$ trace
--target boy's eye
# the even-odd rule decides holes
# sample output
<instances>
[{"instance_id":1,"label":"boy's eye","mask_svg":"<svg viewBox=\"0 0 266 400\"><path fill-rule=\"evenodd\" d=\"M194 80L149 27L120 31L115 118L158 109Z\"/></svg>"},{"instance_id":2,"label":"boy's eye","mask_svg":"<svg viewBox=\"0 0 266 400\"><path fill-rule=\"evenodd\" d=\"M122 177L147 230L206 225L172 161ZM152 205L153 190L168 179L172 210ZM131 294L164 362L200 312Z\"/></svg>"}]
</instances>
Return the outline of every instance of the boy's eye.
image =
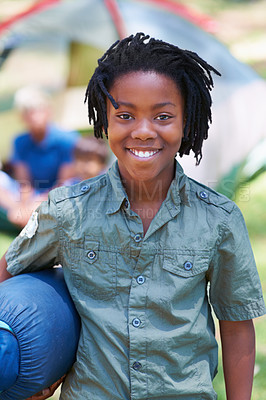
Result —
<instances>
[{"instance_id":1,"label":"boy's eye","mask_svg":"<svg viewBox=\"0 0 266 400\"><path fill-rule=\"evenodd\" d=\"M158 116L154 119L156 119L161 121L165 121L173 117L170 116L165 114L162 114Z\"/></svg>"},{"instance_id":2,"label":"boy's eye","mask_svg":"<svg viewBox=\"0 0 266 400\"><path fill-rule=\"evenodd\" d=\"M132 116L129 114L122 114L118 115L119 118L124 120L128 120L132 119Z\"/></svg>"}]
</instances>

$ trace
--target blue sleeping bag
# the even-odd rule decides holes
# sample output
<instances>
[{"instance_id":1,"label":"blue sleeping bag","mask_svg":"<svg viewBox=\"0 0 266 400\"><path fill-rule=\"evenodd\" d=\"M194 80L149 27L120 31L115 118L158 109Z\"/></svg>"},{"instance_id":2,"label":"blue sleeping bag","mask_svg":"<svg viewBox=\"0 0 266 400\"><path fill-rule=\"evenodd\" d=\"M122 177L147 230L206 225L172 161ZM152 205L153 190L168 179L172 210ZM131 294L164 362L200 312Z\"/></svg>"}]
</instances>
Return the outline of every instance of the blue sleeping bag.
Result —
<instances>
[{"instance_id":1,"label":"blue sleeping bag","mask_svg":"<svg viewBox=\"0 0 266 400\"><path fill-rule=\"evenodd\" d=\"M48 387L69 371L74 362L80 333L80 320L68 291L64 280L62 268L55 268L39 272L18 275L0 284L0 400L23 400Z\"/></svg>"}]
</instances>

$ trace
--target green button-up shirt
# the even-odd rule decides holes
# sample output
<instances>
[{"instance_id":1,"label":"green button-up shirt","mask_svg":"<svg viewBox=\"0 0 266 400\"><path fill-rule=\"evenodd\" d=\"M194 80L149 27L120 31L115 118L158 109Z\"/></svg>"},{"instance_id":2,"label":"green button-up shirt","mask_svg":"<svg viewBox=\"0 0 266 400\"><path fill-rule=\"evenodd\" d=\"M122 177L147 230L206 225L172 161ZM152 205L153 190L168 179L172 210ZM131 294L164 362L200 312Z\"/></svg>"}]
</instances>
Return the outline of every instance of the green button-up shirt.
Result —
<instances>
[{"instance_id":1,"label":"green button-up shirt","mask_svg":"<svg viewBox=\"0 0 266 400\"><path fill-rule=\"evenodd\" d=\"M59 188L51 192L48 201L42 204L24 230L11 246L6 256L10 273L15 274L43 269L60 263L63 267L65 279L82 321L81 337L77 354L77 360L64 383L61 396L61 400L104 400L141 399L176 400L217 399L212 384L217 368L217 348L210 302L217 317L224 320L241 320L250 319L266 313L259 279L243 218L237 206L226 198L185 176L179 163L176 168L176 176L160 209L152 221L145 235L140 217L132 211L115 163L107 174L68 188Z\"/></svg>"}]
</instances>

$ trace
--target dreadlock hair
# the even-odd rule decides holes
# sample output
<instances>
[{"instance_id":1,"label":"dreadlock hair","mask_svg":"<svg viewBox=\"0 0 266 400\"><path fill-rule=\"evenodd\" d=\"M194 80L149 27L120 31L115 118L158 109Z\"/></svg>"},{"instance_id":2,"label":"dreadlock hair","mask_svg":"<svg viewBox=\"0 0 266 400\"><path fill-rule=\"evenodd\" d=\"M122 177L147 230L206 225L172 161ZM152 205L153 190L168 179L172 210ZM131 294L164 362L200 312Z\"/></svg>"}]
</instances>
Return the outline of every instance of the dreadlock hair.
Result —
<instances>
[{"instance_id":1,"label":"dreadlock hair","mask_svg":"<svg viewBox=\"0 0 266 400\"><path fill-rule=\"evenodd\" d=\"M103 130L108 138L107 97L117 110L118 105L109 92L115 80L121 76L131 72L142 71L152 71L170 77L176 84L181 93L184 100L184 118L185 124L182 142L179 151L179 155L188 154L193 150L198 165L202 157L202 148L203 140L207 139L209 126L212 121L211 107L212 101L210 93L213 87L212 71L220 76L220 73L192 51L185 50L161 40L157 40L143 33L137 33L114 43L98 61L98 66L90 80L86 92L85 99L88 103L88 110L89 122L94 124L94 134L97 138L103 137Z\"/></svg>"}]
</instances>

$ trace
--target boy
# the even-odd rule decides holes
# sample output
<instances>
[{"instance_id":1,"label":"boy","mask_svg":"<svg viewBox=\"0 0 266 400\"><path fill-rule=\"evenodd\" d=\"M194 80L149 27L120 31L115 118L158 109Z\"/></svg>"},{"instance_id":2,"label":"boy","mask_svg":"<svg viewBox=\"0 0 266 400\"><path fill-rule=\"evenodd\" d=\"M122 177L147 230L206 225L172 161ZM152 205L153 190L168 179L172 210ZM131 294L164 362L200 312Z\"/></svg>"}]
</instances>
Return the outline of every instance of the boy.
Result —
<instances>
[{"instance_id":1,"label":"boy","mask_svg":"<svg viewBox=\"0 0 266 400\"><path fill-rule=\"evenodd\" d=\"M104 173L106 172L109 154L107 143L102 139L97 139L92 136L83 136L77 141L73 150L73 172L74 177L64 182L63 185L67 186L75 184L87 179L89 179Z\"/></svg>"},{"instance_id":2,"label":"boy","mask_svg":"<svg viewBox=\"0 0 266 400\"><path fill-rule=\"evenodd\" d=\"M19 111L27 129L26 132L15 137L10 162L12 167L14 178L20 183L23 188L22 193L27 199L38 193L44 193L50 190L64 180L72 177L72 154L73 148L79 136L77 132L64 131L51 122L51 109L50 98L46 92L34 87L25 87L18 90L15 96L15 105Z\"/></svg>"},{"instance_id":3,"label":"boy","mask_svg":"<svg viewBox=\"0 0 266 400\"><path fill-rule=\"evenodd\" d=\"M86 399L151 399L212 400L217 398L212 385L217 368L217 346L209 301L220 321L227 399L246 400L251 398L255 351L255 338L252 319L266 313L258 276L243 219L239 210L231 201L185 176L181 167L175 160L176 153L187 154L192 150L199 164L201 157L202 141L207 138L208 124L211 120L211 100L209 92L213 86L211 72L219 73L194 53L138 33L114 44L101 59L87 89L86 98L89 108L89 118L94 123L95 137L101 137L103 131L107 134L110 146L118 160L106 175L89 180L70 188L59 188L52 192L47 203L43 203L37 213L37 224L28 226L25 232L11 246L1 262L2 280L18 273L52 267L57 263L62 264L66 281L83 323L76 363L64 381L61 400ZM39 399L48 398L52 389L33 398Z\"/></svg>"}]
</instances>

